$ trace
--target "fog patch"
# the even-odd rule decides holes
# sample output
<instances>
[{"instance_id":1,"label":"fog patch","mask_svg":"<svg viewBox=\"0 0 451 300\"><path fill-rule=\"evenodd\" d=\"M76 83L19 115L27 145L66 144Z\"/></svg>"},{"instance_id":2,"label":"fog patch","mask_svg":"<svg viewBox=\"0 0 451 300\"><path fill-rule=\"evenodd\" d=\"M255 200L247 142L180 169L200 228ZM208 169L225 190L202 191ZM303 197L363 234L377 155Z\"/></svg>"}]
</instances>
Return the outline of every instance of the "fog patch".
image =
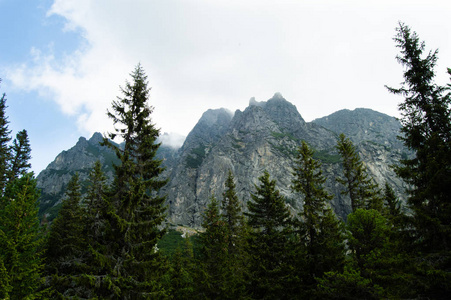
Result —
<instances>
[{"instance_id":1,"label":"fog patch","mask_svg":"<svg viewBox=\"0 0 451 300\"><path fill-rule=\"evenodd\" d=\"M172 133L174 132L169 133L165 132L163 134L159 136L158 141L162 143L164 147L165 146L170 147L174 149L178 149L182 146L184 142L186 137L177 133Z\"/></svg>"}]
</instances>

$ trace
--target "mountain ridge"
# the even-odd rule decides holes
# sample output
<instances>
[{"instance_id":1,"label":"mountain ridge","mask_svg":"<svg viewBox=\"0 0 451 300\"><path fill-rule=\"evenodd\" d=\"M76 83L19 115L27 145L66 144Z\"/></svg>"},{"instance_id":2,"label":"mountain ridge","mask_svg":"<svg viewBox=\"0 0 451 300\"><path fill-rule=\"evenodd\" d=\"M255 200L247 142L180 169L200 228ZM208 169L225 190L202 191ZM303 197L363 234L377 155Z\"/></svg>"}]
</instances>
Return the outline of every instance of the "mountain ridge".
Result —
<instances>
[{"instance_id":1,"label":"mountain ridge","mask_svg":"<svg viewBox=\"0 0 451 300\"><path fill-rule=\"evenodd\" d=\"M305 140L316 152L315 157L322 162L328 191L335 195L331 204L335 211L343 219L350 211L349 199L340 194L341 188L334 179L341 173L338 154L335 148L339 129L352 139L369 171L381 185L385 179L393 185L398 194L402 196L404 187L389 165L396 163L406 150L396 138L399 128L399 122L394 118L369 109L342 110L311 122L305 122L295 106L284 98L279 92L267 101L257 102L251 97L248 107L242 111L238 110L233 113L225 109L211 109L206 111L188 135L180 148L176 149L162 144L158 154L166 168L163 176L168 178L169 182L161 191L167 195L168 215L168 223L199 227L202 219L202 213L212 195L220 199L224 190L224 183L229 169L233 171L236 182L236 190L244 210L255 185L265 169L269 172L294 213L302 208L302 198L292 193L290 188L292 177L292 167L296 152L301 140ZM100 138L101 134L95 133L91 139L80 138L74 147L61 153L45 170L38 175L38 186L44 191L41 200L41 213L55 213L59 202L63 194L64 184L76 170L88 175L88 165L98 159L105 163L111 163L113 159L108 152L91 144ZM112 177L112 172L106 175ZM75 160L82 159L83 163ZM94 149L98 150L96 155Z\"/></svg>"}]
</instances>

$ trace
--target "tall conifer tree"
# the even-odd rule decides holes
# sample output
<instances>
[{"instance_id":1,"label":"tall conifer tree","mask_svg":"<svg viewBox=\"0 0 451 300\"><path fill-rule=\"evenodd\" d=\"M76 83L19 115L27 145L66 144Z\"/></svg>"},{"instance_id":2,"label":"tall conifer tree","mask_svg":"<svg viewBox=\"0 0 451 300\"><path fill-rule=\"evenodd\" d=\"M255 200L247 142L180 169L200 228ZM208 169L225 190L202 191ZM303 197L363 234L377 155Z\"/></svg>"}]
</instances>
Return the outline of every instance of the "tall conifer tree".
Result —
<instances>
[{"instance_id":1,"label":"tall conifer tree","mask_svg":"<svg viewBox=\"0 0 451 300\"><path fill-rule=\"evenodd\" d=\"M0 99L0 194L2 195L6 185L7 181L8 175L7 171L9 170L10 158L10 148L8 143L11 139L10 134L11 132L8 127L8 122L9 124L8 118L6 114L6 96L4 92Z\"/></svg>"},{"instance_id":2,"label":"tall conifer tree","mask_svg":"<svg viewBox=\"0 0 451 300\"><path fill-rule=\"evenodd\" d=\"M195 294L196 279L200 278L196 272L196 266L199 267L194 258L193 247L192 243L190 241L189 237L186 237L182 245L177 248L171 262L171 268L169 274L169 284L171 288L171 295L173 299L178 300L192 299L196 298L195 295L199 296L199 293Z\"/></svg>"},{"instance_id":3,"label":"tall conifer tree","mask_svg":"<svg viewBox=\"0 0 451 300\"><path fill-rule=\"evenodd\" d=\"M0 254L7 276L7 280L3 281L3 285L7 284L7 291L8 299L40 299L46 296L47 290L40 290L43 276L42 276L44 264L42 257L43 244L44 240L40 227L38 216L38 204L39 192L36 186L36 180L31 172L8 183L7 191L3 197L5 201L6 205L0 212L0 248ZM4 273L1 268L0 264L0 273Z\"/></svg>"},{"instance_id":4,"label":"tall conifer tree","mask_svg":"<svg viewBox=\"0 0 451 300\"><path fill-rule=\"evenodd\" d=\"M336 147L341 155L344 172L343 176L335 179L345 187L345 191L341 193L345 195L349 195L351 202L352 213L359 208L371 209L370 208L382 211L382 200L378 186L368 174L366 168L360 158L352 141L343 134L340 134L338 142Z\"/></svg>"},{"instance_id":5,"label":"tall conifer tree","mask_svg":"<svg viewBox=\"0 0 451 300\"><path fill-rule=\"evenodd\" d=\"M151 115L153 108L148 105L149 91L147 77L139 64L131 74L132 83L127 82L122 90L123 96L112 102L112 111L108 111L108 116L112 119L115 126L115 132L109 134L109 138L113 139L118 135L124 142L124 148L119 147L105 139L105 144L114 150L120 161L119 165L115 166L116 175L110 197L114 208L112 215L112 228L115 239L112 256L113 260L112 264L115 271L110 285L115 295L123 299L140 298L160 298L166 296L160 281L162 275L166 272L166 262L159 252L155 251L156 244L166 231L159 228L165 218L164 197L158 195L158 191L168 182L160 178L162 171L161 160L156 159L156 153L160 145L157 141L159 131L152 122Z\"/></svg>"},{"instance_id":6,"label":"tall conifer tree","mask_svg":"<svg viewBox=\"0 0 451 300\"><path fill-rule=\"evenodd\" d=\"M422 252L419 261L427 261L424 280L428 282L424 293L431 298L445 298L450 296L451 278L449 271L451 263L451 136L451 103L450 86L446 87L438 86L434 81L438 50L425 52L425 43L420 40L416 32L412 32L410 28L401 22L394 38L396 45L400 50L400 54L396 57L398 61L404 68L404 81L399 88L388 88L390 92L404 97L404 101L399 106L402 115L401 122L401 139L408 148L414 152L414 157L401 160L401 165L395 169L398 175L408 183L408 204L413 213L410 227L415 229L412 236L417 247L409 247ZM451 76L451 69L447 71Z\"/></svg>"},{"instance_id":7,"label":"tall conifer tree","mask_svg":"<svg viewBox=\"0 0 451 300\"><path fill-rule=\"evenodd\" d=\"M451 249L451 230L449 230L451 217L451 101L450 94L445 92L450 89L434 84L435 73L434 69L437 59L437 51L430 51L424 58L425 43L420 41L416 32L412 32L408 26L400 23L395 38L396 46L400 48L401 54L397 56L397 60L406 70L404 74L404 81L399 89L388 88L390 92L405 97L405 101L398 106L402 114L401 123L401 139L407 147L415 152L415 156L410 159L402 160L400 165L396 170L399 176L405 180L412 187L409 191L408 204L413 211L419 239L425 250Z\"/></svg>"},{"instance_id":8,"label":"tall conifer tree","mask_svg":"<svg viewBox=\"0 0 451 300\"><path fill-rule=\"evenodd\" d=\"M201 271L198 289L200 293L199 297L203 299L229 299L232 295L228 292L227 277L229 276L228 259L228 232L226 223L221 216L219 210L219 203L213 195L203 215L203 221L202 225L205 230L200 236L201 251L200 261Z\"/></svg>"},{"instance_id":9,"label":"tall conifer tree","mask_svg":"<svg viewBox=\"0 0 451 300\"><path fill-rule=\"evenodd\" d=\"M239 199L236 193L233 173L230 169L225 184L225 190L223 194L223 198L221 203L222 209L222 217L225 223L227 231L228 255L227 271L228 275L227 280L228 291L227 293L230 298L243 298L245 291L244 279L246 275L247 256L245 250L246 249L247 229L245 225Z\"/></svg>"},{"instance_id":10,"label":"tall conifer tree","mask_svg":"<svg viewBox=\"0 0 451 300\"><path fill-rule=\"evenodd\" d=\"M46 267L48 276L50 276L50 283L58 297L70 297L79 296L79 287L77 281L81 274L85 273L85 259L86 243L83 234L83 218L84 212L81 207L81 187L79 181L79 176L77 172L69 182L66 191L66 196L57 217L53 222L50 231L46 253L47 263Z\"/></svg>"},{"instance_id":11,"label":"tall conifer tree","mask_svg":"<svg viewBox=\"0 0 451 300\"><path fill-rule=\"evenodd\" d=\"M311 298L313 293L316 288L316 278L322 277L325 272L332 271L338 271L342 269L344 262L344 238L341 224L334 214L329 203L332 197L323 187L325 180L321 170L321 164L313 158L314 151L310 149L304 140L298 150L298 154L293 174L294 176L292 188L294 191L302 194L304 199L303 211L299 214L302 220L299 224L300 230L300 251L301 257L298 259L306 262L299 268L304 282L302 291L307 297Z\"/></svg>"},{"instance_id":12,"label":"tall conifer tree","mask_svg":"<svg viewBox=\"0 0 451 300\"><path fill-rule=\"evenodd\" d=\"M250 272L249 291L251 296L257 299L278 299L289 298L290 292L294 287L290 285L292 273L292 244L289 237L293 234L292 225L292 219L286 206L284 198L276 188L276 184L275 180L270 180L270 174L266 170L259 180L261 185L255 186L256 192L250 196L252 200L248 202L248 223L251 228L249 244L250 266Z\"/></svg>"},{"instance_id":13,"label":"tall conifer tree","mask_svg":"<svg viewBox=\"0 0 451 300\"><path fill-rule=\"evenodd\" d=\"M16 178L21 175L24 175L30 169L31 165L29 161L31 158L31 149L28 137L28 132L24 129L17 134L12 146L11 161L9 180Z\"/></svg>"},{"instance_id":14,"label":"tall conifer tree","mask_svg":"<svg viewBox=\"0 0 451 300\"><path fill-rule=\"evenodd\" d=\"M228 247L230 252L237 252L238 242L243 233L243 216L242 214L239 200L236 194L235 188L234 177L230 169L225 184L225 191L223 195L223 199L221 205L225 222L228 229L229 239L229 243Z\"/></svg>"},{"instance_id":15,"label":"tall conifer tree","mask_svg":"<svg viewBox=\"0 0 451 300\"><path fill-rule=\"evenodd\" d=\"M108 197L107 198L108 188L105 175L104 175L100 161L96 161L89 175L87 191L84 201L85 207L85 213L83 217L83 234L86 246L85 254L86 267L78 282L79 286L79 297L91 298L95 296L100 298L107 297L111 295L107 280L102 280L114 272L111 265L110 254L111 246L113 238L110 223L110 213L113 209Z\"/></svg>"}]
</instances>

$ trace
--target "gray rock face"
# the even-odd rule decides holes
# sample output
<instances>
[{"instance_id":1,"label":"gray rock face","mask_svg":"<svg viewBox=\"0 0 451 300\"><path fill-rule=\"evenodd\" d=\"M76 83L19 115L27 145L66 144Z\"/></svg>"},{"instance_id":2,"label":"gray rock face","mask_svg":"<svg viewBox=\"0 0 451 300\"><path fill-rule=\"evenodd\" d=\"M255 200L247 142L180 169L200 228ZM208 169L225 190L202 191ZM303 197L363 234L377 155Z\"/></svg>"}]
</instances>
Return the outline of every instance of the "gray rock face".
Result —
<instances>
[{"instance_id":1,"label":"gray rock face","mask_svg":"<svg viewBox=\"0 0 451 300\"><path fill-rule=\"evenodd\" d=\"M304 121L294 105L285 100L279 93L266 102L257 102L251 98L249 107L242 111L236 111L227 129L223 123L217 125L217 129L221 128L222 137L200 147L198 142L189 135L180 153L181 157L197 156L203 158L195 163L190 160L180 161L176 171L172 173L168 187L169 222L196 227L200 226L202 213L212 195L221 199L228 170L232 170L235 176L237 193L244 209L260 177L266 169L276 181L281 192L295 213L302 208L302 197L292 193L291 188L293 160L296 156L296 150L303 139L317 151L316 158L322 161L324 174L327 178L326 187L329 192L335 195L332 205L336 213L343 218L350 212L350 200L340 194L342 188L336 181L336 177L341 175L342 171L338 154L335 148L338 134L342 132L352 137L357 148L370 173L381 186L387 179L400 194L403 190L402 183L396 176L389 166L397 161L404 150L396 138L400 125L394 118L369 110L348 111L344 114L331 115L327 121L317 120L308 124ZM216 124L210 124L210 128L215 128ZM185 149L190 149L188 155Z\"/></svg>"},{"instance_id":2,"label":"gray rock face","mask_svg":"<svg viewBox=\"0 0 451 300\"><path fill-rule=\"evenodd\" d=\"M95 132L89 140L81 136L75 146L68 150L60 153L37 177L37 187L41 190L40 205L40 215L45 214L50 221L55 217L65 196L65 192L67 185L71 178L75 173L79 173L80 182L82 189L82 194L86 191L89 175L96 161L100 161L102 165L102 169L111 184L114 178L114 164L120 163L114 152L110 149L99 144L104 140L102 134ZM171 146L161 145L157 153L158 158L162 159L166 169L163 174L165 178L170 176L171 172L178 160L178 151Z\"/></svg>"},{"instance_id":3,"label":"gray rock face","mask_svg":"<svg viewBox=\"0 0 451 300\"><path fill-rule=\"evenodd\" d=\"M113 169L112 164L114 160L115 156L113 152L105 147L100 146L100 142L104 139L100 133L96 133L88 140L81 136L75 146L70 149L59 154L52 163L37 176L37 187L41 189L40 206L40 210L41 214L46 213L50 221L54 218L64 196L66 187L71 177L78 172L80 177L80 181L83 185L88 179L89 173L97 159L101 162L104 167L104 172L108 178L113 178Z\"/></svg>"},{"instance_id":4,"label":"gray rock face","mask_svg":"<svg viewBox=\"0 0 451 300\"><path fill-rule=\"evenodd\" d=\"M337 214L343 218L350 212L350 200L340 194L342 188L336 181L336 177L342 175L342 170L339 157L335 148L338 134L342 132L351 138L356 146L371 175L381 185L387 180L401 196L404 189L402 181L397 177L389 166L396 163L406 151L396 137L399 131L399 122L389 116L367 109L358 109L354 111L343 110L309 123L305 122L294 105L283 98L278 92L266 102L249 101L249 106L243 111L238 110L233 114L225 109L207 110L187 137L182 147L178 150L162 145L158 154L166 167L164 174L170 181L161 192L167 195L168 215L168 223L200 227L203 212L212 195L221 200L228 171L232 169L236 182L236 189L244 210L256 183L265 169L269 172L294 213L302 209L303 198L291 192L292 170L297 148L303 139L316 150L315 157L322 162L323 172L327 179L325 188L334 195L332 206ZM88 174L93 163L99 158L106 166L107 174L112 177L112 168L108 166L114 160L114 154L103 148L95 145L95 140L102 137L97 134L88 141L82 137L75 147L60 154L38 177L38 183L44 192L40 205L48 210L58 202L70 177L77 170L82 178L82 170Z\"/></svg>"}]
</instances>

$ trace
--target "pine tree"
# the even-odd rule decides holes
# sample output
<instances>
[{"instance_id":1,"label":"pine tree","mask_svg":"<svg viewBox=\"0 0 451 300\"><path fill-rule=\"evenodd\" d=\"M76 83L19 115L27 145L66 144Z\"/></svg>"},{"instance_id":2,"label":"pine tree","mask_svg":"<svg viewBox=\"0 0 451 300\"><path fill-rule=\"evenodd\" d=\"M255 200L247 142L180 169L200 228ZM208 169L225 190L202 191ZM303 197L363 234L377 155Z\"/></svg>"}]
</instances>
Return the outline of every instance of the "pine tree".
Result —
<instances>
[{"instance_id":1,"label":"pine tree","mask_svg":"<svg viewBox=\"0 0 451 300\"><path fill-rule=\"evenodd\" d=\"M72 297L77 296L79 287L76 282L79 276L84 273L86 266L85 258L86 246L85 239L83 233L83 218L84 212L80 204L81 200L81 187L79 181L79 176L77 172L69 182L66 191L66 196L57 217L53 222L48 239L47 249L46 253L47 263L46 267L48 276L50 276L50 284L55 291L58 297Z\"/></svg>"},{"instance_id":2,"label":"pine tree","mask_svg":"<svg viewBox=\"0 0 451 300\"><path fill-rule=\"evenodd\" d=\"M299 261L304 260L304 266L299 268L304 286L302 292L309 298L313 297L311 293L316 289L316 278L321 277L326 272L342 269L344 262L344 238L341 224L335 216L331 208L329 203L332 197L323 187L325 180L321 170L321 164L313 158L314 151L310 149L305 141L304 140L298 150L298 154L293 174L294 176L292 188L294 192L302 193L304 200L303 211L299 214L302 220L299 224L300 240L300 256Z\"/></svg>"},{"instance_id":3,"label":"pine tree","mask_svg":"<svg viewBox=\"0 0 451 300\"><path fill-rule=\"evenodd\" d=\"M449 297L451 282L449 271L451 256L451 232L450 228L451 210L451 98L449 91L451 86L441 87L434 83L435 73L434 69L437 61L437 51L430 51L424 56L425 43L421 42L417 34L404 24L400 23L395 37L396 47L400 48L400 53L397 57L398 62L405 68L404 81L399 89L387 87L390 92L404 97L404 101L399 106L402 115L401 122L401 134L400 138L408 148L414 152L414 157L402 160L400 165L396 167L395 172L409 185L407 203L413 214L409 227L414 229L412 237L415 241L414 246L409 248L415 251L419 261L423 262L424 273L423 277L426 287L423 292L426 296L439 299Z\"/></svg>"},{"instance_id":4,"label":"pine tree","mask_svg":"<svg viewBox=\"0 0 451 300\"><path fill-rule=\"evenodd\" d=\"M11 164L10 168L9 181L22 175L26 174L31 167L29 160L31 159L31 149L29 141L27 131L23 130L16 134L16 139L14 139L12 148L11 159Z\"/></svg>"},{"instance_id":5,"label":"pine tree","mask_svg":"<svg viewBox=\"0 0 451 300\"><path fill-rule=\"evenodd\" d=\"M205 231L201 233L199 237L201 246L200 251L200 261L201 271L198 291L200 293L198 297L205 299L228 299L233 297L228 292L227 277L230 275L228 266L229 262L228 257L228 235L226 223L221 216L219 210L219 203L213 195L203 215L203 221L202 225Z\"/></svg>"},{"instance_id":6,"label":"pine tree","mask_svg":"<svg viewBox=\"0 0 451 300\"><path fill-rule=\"evenodd\" d=\"M350 195L352 212L356 211L359 208L375 209L382 212L382 199L379 194L379 190L378 186L368 174L366 169L357 152L355 147L350 139L346 138L344 134L340 134L338 142L336 147L342 159L344 176L335 179L345 187L345 191L342 192L343 195Z\"/></svg>"},{"instance_id":7,"label":"pine tree","mask_svg":"<svg viewBox=\"0 0 451 300\"><path fill-rule=\"evenodd\" d=\"M250 278L248 290L251 296L257 299L280 299L289 297L291 290L296 287L290 286L292 271L291 269L293 261L292 257L292 243L290 239L293 232L292 227L292 219L286 206L284 198L276 188L276 184L275 180L270 180L269 172L265 171L263 176L259 177L260 185L255 186L256 190L255 194L251 194L251 201L248 202L248 223L251 228L249 236L249 247L248 251L250 258Z\"/></svg>"},{"instance_id":8,"label":"pine tree","mask_svg":"<svg viewBox=\"0 0 451 300\"><path fill-rule=\"evenodd\" d=\"M36 180L31 172L8 183L7 191L3 197L6 204L4 209L0 210L0 249L0 255L3 266L0 265L0 276L3 277L1 284L7 288L3 292L5 296L5 291L10 299L39 299L47 295L48 290L40 290L42 282L42 274L44 265L42 257L42 252L44 239L40 227L38 216L38 204L39 192L36 186Z\"/></svg>"},{"instance_id":9,"label":"pine tree","mask_svg":"<svg viewBox=\"0 0 451 300\"><path fill-rule=\"evenodd\" d=\"M157 242L166 231L159 228L165 218L164 197L158 195L158 191L168 182L159 177L163 170L160 160L155 157L160 144L156 142L159 132L151 122L152 108L147 105L150 90L147 86L147 77L139 64L132 74L133 83L128 82L122 90L123 96L112 103L112 111L107 112L116 127L115 132L108 135L111 140L120 135L125 144L123 149L105 139L104 143L115 151L121 165L114 166L116 174L110 197L114 210L111 217L111 223L115 244L112 248L113 267L115 271L111 278L110 284L113 293L118 297L124 299L135 298L164 297L165 293L160 282L161 277L167 270L166 261L155 249Z\"/></svg>"}]
</instances>

